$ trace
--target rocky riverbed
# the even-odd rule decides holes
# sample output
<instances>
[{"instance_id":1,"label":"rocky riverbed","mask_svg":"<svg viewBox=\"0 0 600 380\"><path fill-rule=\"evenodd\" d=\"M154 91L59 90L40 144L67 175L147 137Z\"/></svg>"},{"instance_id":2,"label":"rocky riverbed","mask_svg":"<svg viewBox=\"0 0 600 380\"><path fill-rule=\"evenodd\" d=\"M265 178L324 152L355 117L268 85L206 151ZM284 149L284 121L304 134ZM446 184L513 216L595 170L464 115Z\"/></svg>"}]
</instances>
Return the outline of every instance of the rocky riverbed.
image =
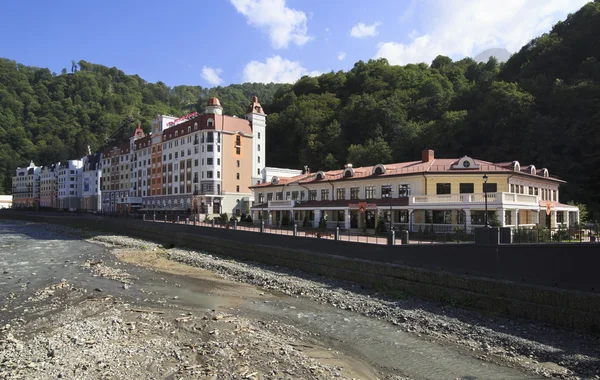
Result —
<instances>
[{"instance_id":1,"label":"rocky riverbed","mask_svg":"<svg viewBox=\"0 0 600 380\"><path fill-rule=\"evenodd\" d=\"M270 267L255 263L243 263L197 251L177 248L167 249L154 243L122 236L96 234L47 224L47 230L105 245L111 256L83 258L78 266L93 276L117 282L129 296L115 296L99 288L86 289L61 281L38 292L28 302L43 304L30 320L17 320L2 329L0 348L0 377L44 378L119 378L134 374L146 378L468 378L522 378L600 378L600 339L572 330L556 329L524 321L510 320L409 298L402 294L381 294L353 283L339 281L278 267ZM253 285L236 289L245 301L228 302L209 308L189 307L198 293L185 293L185 285L168 298L150 285L141 288L139 275L126 264L142 266L156 273L154 280L163 280L162 273L199 278L206 275L191 271L198 267L223 279L210 285L216 296L224 295L231 281ZM347 343L329 341L325 338L346 329ZM429 370L421 357L406 353L417 348L431 358ZM381 350L391 354L375 353L376 345L386 344L386 335L399 334ZM358 341L373 343L374 349L357 346ZM394 350L399 341L408 346ZM338 344L342 350L330 349ZM447 368L458 368L455 374ZM332 306L340 312L330 312Z\"/></svg>"}]
</instances>

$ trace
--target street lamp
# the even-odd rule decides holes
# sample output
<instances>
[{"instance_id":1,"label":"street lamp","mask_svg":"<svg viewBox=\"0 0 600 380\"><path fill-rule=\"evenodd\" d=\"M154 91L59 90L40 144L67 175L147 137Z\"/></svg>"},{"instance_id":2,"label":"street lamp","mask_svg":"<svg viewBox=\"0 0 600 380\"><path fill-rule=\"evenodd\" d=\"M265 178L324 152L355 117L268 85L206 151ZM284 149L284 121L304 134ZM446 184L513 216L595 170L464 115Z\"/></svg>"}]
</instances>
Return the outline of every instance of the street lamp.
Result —
<instances>
[{"instance_id":1,"label":"street lamp","mask_svg":"<svg viewBox=\"0 0 600 380\"><path fill-rule=\"evenodd\" d=\"M392 230L392 196L393 190L391 186L384 186L382 190L382 196L387 197L389 198L390 202L390 206L389 223L389 227L390 233Z\"/></svg>"},{"instance_id":2,"label":"street lamp","mask_svg":"<svg viewBox=\"0 0 600 380\"><path fill-rule=\"evenodd\" d=\"M487 174L484 174L483 179L484 183L483 188L484 193L485 213L485 226L486 228L489 227L488 222L488 213L487 194L487 182L488 178Z\"/></svg>"}]
</instances>

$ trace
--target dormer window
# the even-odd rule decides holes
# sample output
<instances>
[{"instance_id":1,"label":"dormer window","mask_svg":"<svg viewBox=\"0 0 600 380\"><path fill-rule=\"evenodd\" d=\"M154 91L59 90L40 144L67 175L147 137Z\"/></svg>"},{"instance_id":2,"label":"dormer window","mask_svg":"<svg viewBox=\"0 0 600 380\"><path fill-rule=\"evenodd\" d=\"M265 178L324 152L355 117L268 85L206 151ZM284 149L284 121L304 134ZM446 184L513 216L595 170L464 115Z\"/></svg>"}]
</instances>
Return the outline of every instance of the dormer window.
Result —
<instances>
[{"instance_id":1,"label":"dormer window","mask_svg":"<svg viewBox=\"0 0 600 380\"><path fill-rule=\"evenodd\" d=\"M198 128L198 124L196 121L194 124L194 130L197 130Z\"/></svg>"},{"instance_id":2,"label":"dormer window","mask_svg":"<svg viewBox=\"0 0 600 380\"><path fill-rule=\"evenodd\" d=\"M353 177L355 173L353 168L349 167L345 169L343 175L344 178L349 178Z\"/></svg>"},{"instance_id":3,"label":"dormer window","mask_svg":"<svg viewBox=\"0 0 600 380\"><path fill-rule=\"evenodd\" d=\"M209 127L213 127L214 125L214 120L211 118L209 118L207 122L207 126Z\"/></svg>"},{"instance_id":4,"label":"dormer window","mask_svg":"<svg viewBox=\"0 0 600 380\"><path fill-rule=\"evenodd\" d=\"M521 169L520 165L518 161L514 161L513 164L513 169L515 172L519 172Z\"/></svg>"},{"instance_id":5,"label":"dormer window","mask_svg":"<svg viewBox=\"0 0 600 380\"><path fill-rule=\"evenodd\" d=\"M191 126L188 126L188 133L191 133Z\"/></svg>"},{"instance_id":6,"label":"dormer window","mask_svg":"<svg viewBox=\"0 0 600 380\"><path fill-rule=\"evenodd\" d=\"M315 180L316 178L317 182L318 180L322 180L326 177L325 176L324 172L320 171L316 174Z\"/></svg>"},{"instance_id":7,"label":"dormer window","mask_svg":"<svg viewBox=\"0 0 600 380\"><path fill-rule=\"evenodd\" d=\"M373 169L372 174L375 175L381 175L386 173L386 167L381 164L377 164Z\"/></svg>"}]
</instances>

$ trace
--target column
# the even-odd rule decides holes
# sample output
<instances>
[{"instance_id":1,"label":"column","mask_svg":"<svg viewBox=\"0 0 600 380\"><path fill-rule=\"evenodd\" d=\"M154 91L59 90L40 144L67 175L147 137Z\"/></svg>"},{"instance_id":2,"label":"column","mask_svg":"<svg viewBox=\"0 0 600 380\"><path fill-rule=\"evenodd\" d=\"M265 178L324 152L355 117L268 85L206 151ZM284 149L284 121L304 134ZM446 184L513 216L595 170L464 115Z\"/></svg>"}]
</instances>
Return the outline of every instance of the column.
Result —
<instances>
[{"instance_id":1,"label":"column","mask_svg":"<svg viewBox=\"0 0 600 380\"><path fill-rule=\"evenodd\" d=\"M564 222L567 228L571 227L570 226L570 212L568 211L563 211L564 215Z\"/></svg>"},{"instance_id":2,"label":"column","mask_svg":"<svg viewBox=\"0 0 600 380\"><path fill-rule=\"evenodd\" d=\"M268 218L267 222L269 227L273 226L272 225L272 213L271 211L267 211Z\"/></svg>"},{"instance_id":3,"label":"column","mask_svg":"<svg viewBox=\"0 0 600 380\"><path fill-rule=\"evenodd\" d=\"M498 208L497 210L499 222L500 222L500 227L504 227L505 225L505 209L503 208Z\"/></svg>"},{"instance_id":4,"label":"column","mask_svg":"<svg viewBox=\"0 0 600 380\"><path fill-rule=\"evenodd\" d=\"M321 210L314 210L313 228L318 228L319 226L319 222L321 218Z\"/></svg>"},{"instance_id":5,"label":"column","mask_svg":"<svg viewBox=\"0 0 600 380\"><path fill-rule=\"evenodd\" d=\"M552 229L557 228L557 212L556 210L552 210L551 213L551 227Z\"/></svg>"},{"instance_id":6,"label":"column","mask_svg":"<svg viewBox=\"0 0 600 380\"><path fill-rule=\"evenodd\" d=\"M519 215L519 209L515 209L514 212L514 224L517 229L518 229L520 224Z\"/></svg>"},{"instance_id":7,"label":"column","mask_svg":"<svg viewBox=\"0 0 600 380\"><path fill-rule=\"evenodd\" d=\"M465 224L466 232L469 233L470 233L471 229L471 211L470 209L466 209L464 210L465 214L465 219L466 223Z\"/></svg>"},{"instance_id":8,"label":"column","mask_svg":"<svg viewBox=\"0 0 600 380\"><path fill-rule=\"evenodd\" d=\"M345 219L344 228L347 230L349 230L351 226L351 218L350 211L351 210L347 209L343 212L345 212Z\"/></svg>"},{"instance_id":9,"label":"column","mask_svg":"<svg viewBox=\"0 0 600 380\"><path fill-rule=\"evenodd\" d=\"M412 232L413 231L414 215L414 209L408 209L408 231Z\"/></svg>"}]
</instances>

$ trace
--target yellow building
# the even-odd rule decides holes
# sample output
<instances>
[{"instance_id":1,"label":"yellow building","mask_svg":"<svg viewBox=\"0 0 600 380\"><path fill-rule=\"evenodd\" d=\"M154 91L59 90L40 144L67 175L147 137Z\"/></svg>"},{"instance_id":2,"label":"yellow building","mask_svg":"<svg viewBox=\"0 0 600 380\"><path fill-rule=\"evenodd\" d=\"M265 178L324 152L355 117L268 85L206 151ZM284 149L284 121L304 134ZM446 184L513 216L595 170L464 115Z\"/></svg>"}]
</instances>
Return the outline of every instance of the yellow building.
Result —
<instances>
[{"instance_id":1,"label":"yellow building","mask_svg":"<svg viewBox=\"0 0 600 380\"><path fill-rule=\"evenodd\" d=\"M474 227L483 226L487 223L513 227L532 227L536 226L554 228L560 225L571 225L579 220L579 211L577 207L559 203L559 185L565 181L550 176L547 169L536 169L533 165L521 166L519 162L495 163L475 159L466 156L458 159L436 158L433 150L424 150L420 161L376 165L371 167L354 168L349 163L344 169L325 172L308 173L290 178L273 177L271 181L252 187L257 201L252 208L254 221L264 219L267 225L276 225L295 220L300 225L318 226L321 219L325 219L328 228L338 226L343 229L361 228L374 228L382 212L389 222L390 209L394 227L416 231L427 226L437 232L448 232L458 227L469 231ZM387 190L391 188L391 197L387 196Z\"/></svg>"}]
</instances>

